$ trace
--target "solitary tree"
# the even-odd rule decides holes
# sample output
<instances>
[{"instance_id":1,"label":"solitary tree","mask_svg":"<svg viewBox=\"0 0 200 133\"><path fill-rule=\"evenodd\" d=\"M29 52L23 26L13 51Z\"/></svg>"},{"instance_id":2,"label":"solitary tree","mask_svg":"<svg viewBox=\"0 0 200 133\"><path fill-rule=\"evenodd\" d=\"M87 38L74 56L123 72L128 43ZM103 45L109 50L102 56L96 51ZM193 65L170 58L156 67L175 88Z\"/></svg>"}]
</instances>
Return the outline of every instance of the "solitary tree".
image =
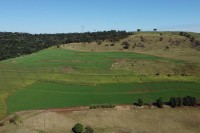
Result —
<instances>
[{"instance_id":1,"label":"solitary tree","mask_svg":"<svg viewBox=\"0 0 200 133\"><path fill-rule=\"evenodd\" d=\"M156 106L160 108L163 108L163 102L162 98L160 98L156 100Z\"/></svg>"},{"instance_id":2,"label":"solitary tree","mask_svg":"<svg viewBox=\"0 0 200 133\"><path fill-rule=\"evenodd\" d=\"M73 132L76 133L82 133L83 131L83 125L79 123L77 123L72 129Z\"/></svg>"},{"instance_id":3,"label":"solitary tree","mask_svg":"<svg viewBox=\"0 0 200 133\"><path fill-rule=\"evenodd\" d=\"M138 99L138 106L142 106L144 104L142 99Z\"/></svg>"},{"instance_id":4,"label":"solitary tree","mask_svg":"<svg viewBox=\"0 0 200 133\"><path fill-rule=\"evenodd\" d=\"M152 30L154 30L155 33L157 30L156 28Z\"/></svg>"},{"instance_id":5,"label":"solitary tree","mask_svg":"<svg viewBox=\"0 0 200 133\"><path fill-rule=\"evenodd\" d=\"M137 29L137 32L141 32L141 29Z\"/></svg>"}]
</instances>

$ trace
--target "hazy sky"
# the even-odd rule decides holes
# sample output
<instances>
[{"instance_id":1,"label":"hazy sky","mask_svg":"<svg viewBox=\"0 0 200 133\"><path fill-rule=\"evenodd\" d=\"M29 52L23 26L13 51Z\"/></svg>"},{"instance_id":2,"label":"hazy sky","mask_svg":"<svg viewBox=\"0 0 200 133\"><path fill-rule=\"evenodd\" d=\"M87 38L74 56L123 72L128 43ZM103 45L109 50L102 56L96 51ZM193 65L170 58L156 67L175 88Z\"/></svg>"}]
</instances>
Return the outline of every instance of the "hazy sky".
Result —
<instances>
[{"instance_id":1,"label":"hazy sky","mask_svg":"<svg viewBox=\"0 0 200 133\"><path fill-rule=\"evenodd\" d=\"M81 32L82 30L87 31L98 31L115 29L116 30L122 30L133 31L139 28L146 30L151 30L156 27L159 30L176 30L191 31L200 32L200 0L0 0L0 31L24 32L35 33L52 33Z\"/></svg>"}]
</instances>

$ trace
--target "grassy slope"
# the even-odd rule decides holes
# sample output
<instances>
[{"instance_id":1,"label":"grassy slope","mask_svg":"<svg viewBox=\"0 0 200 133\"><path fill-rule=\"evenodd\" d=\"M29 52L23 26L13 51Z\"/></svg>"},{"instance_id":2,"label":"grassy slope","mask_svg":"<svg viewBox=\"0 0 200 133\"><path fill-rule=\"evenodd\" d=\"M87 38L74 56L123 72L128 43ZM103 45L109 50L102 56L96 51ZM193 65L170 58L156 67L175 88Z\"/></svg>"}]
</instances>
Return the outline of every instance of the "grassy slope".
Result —
<instances>
[{"instance_id":1,"label":"grassy slope","mask_svg":"<svg viewBox=\"0 0 200 133\"><path fill-rule=\"evenodd\" d=\"M199 56L199 52L192 49L185 44L181 46L176 47L172 46L169 51L165 51L159 47L153 46L154 47L149 46L149 49L155 47L155 49L148 50L147 48L137 48L133 50L133 51L142 53L114 52L105 52L101 53L95 52L85 52L66 50L61 48L59 49L52 48L30 55L3 61L0 62L0 100L0 117L5 115L6 111L6 107L5 100L8 96L10 94L16 90L27 86L38 81L48 81L60 83L88 84L109 83L118 83L141 82L147 82L174 81L191 81L198 82L200 81L199 74L200 74L199 65L200 60L196 58ZM131 41L134 37L132 36L124 40ZM181 76L182 73L185 73L191 76ZM179 50L185 51L187 53L181 52L175 52ZM160 73L160 76L156 76L155 73ZM167 74L171 74L172 76L168 78ZM167 33L166 38L171 34ZM146 37L152 38L152 35L148 36ZM165 41L162 43L165 44ZM176 38L175 36L172 37Z\"/></svg>"}]
</instances>

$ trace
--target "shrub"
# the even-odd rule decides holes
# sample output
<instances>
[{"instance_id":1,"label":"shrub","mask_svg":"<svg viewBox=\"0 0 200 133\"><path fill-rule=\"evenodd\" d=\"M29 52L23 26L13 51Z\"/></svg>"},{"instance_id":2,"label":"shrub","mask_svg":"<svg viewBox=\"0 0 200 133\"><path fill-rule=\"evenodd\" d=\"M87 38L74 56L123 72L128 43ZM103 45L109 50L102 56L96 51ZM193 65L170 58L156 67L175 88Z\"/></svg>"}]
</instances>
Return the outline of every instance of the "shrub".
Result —
<instances>
[{"instance_id":1,"label":"shrub","mask_svg":"<svg viewBox=\"0 0 200 133\"><path fill-rule=\"evenodd\" d=\"M0 121L0 127L4 126L6 124L2 121Z\"/></svg>"},{"instance_id":2,"label":"shrub","mask_svg":"<svg viewBox=\"0 0 200 133\"><path fill-rule=\"evenodd\" d=\"M86 130L85 133L94 133L94 130L89 126L88 126L84 129Z\"/></svg>"},{"instance_id":3,"label":"shrub","mask_svg":"<svg viewBox=\"0 0 200 133\"><path fill-rule=\"evenodd\" d=\"M90 109L94 109L98 108L98 105L90 105Z\"/></svg>"},{"instance_id":4,"label":"shrub","mask_svg":"<svg viewBox=\"0 0 200 133\"><path fill-rule=\"evenodd\" d=\"M161 74L159 73L154 74L158 76Z\"/></svg>"},{"instance_id":5,"label":"shrub","mask_svg":"<svg viewBox=\"0 0 200 133\"><path fill-rule=\"evenodd\" d=\"M99 39L97 42L97 45L101 45L102 43L101 39L100 41Z\"/></svg>"},{"instance_id":6,"label":"shrub","mask_svg":"<svg viewBox=\"0 0 200 133\"><path fill-rule=\"evenodd\" d=\"M160 98L156 100L156 106L160 108L163 108L163 102L162 98Z\"/></svg>"},{"instance_id":7,"label":"shrub","mask_svg":"<svg viewBox=\"0 0 200 133\"><path fill-rule=\"evenodd\" d=\"M115 108L115 105L111 104L102 104L98 105L90 105L90 109L94 109L103 108Z\"/></svg>"},{"instance_id":8,"label":"shrub","mask_svg":"<svg viewBox=\"0 0 200 133\"><path fill-rule=\"evenodd\" d=\"M138 106L142 106L144 103L142 99L138 99L138 104L137 102Z\"/></svg>"},{"instance_id":9,"label":"shrub","mask_svg":"<svg viewBox=\"0 0 200 133\"><path fill-rule=\"evenodd\" d=\"M169 46L166 46L165 49L168 50L169 48Z\"/></svg>"},{"instance_id":10,"label":"shrub","mask_svg":"<svg viewBox=\"0 0 200 133\"><path fill-rule=\"evenodd\" d=\"M14 115L13 117L9 119L9 123L17 124L18 119L19 121L19 116L18 115Z\"/></svg>"},{"instance_id":11,"label":"shrub","mask_svg":"<svg viewBox=\"0 0 200 133\"><path fill-rule=\"evenodd\" d=\"M192 106L196 105L196 98L195 97L187 96L188 97L184 97L183 100L183 105L186 106Z\"/></svg>"},{"instance_id":12,"label":"shrub","mask_svg":"<svg viewBox=\"0 0 200 133\"><path fill-rule=\"evenodd\" d=\"M111 108L115 108L117 106L113 104L110 105Z\"/></svg>"},{"instance_id":13,"label":"shrub","mask_svg":"<svg viewBox=\"0 0 200 133\"><path fill-rule=\"evenodd\" d=\"M72 129L73 132L76 133L82 133L83 131L83 125L79 123L77 123Z\"/></svg>"},{"instance_id":14,"label":"shrub","mask_svg":"<svg viewBox=\"0 0 200 133\"><path fill-rule=\"evenodd\" d=\"M105 104L99 106L102 108L107 108L107 105Z\"/></svg>"},{"instance_id":15,"label":"shrub","mask_svg":"<svg viewBox=\"0 0 200 133\"><path fill-rule=\"evenodd\" d=\"M120 45L122 45L124 49L128 49L130 45L127 41L124 42Z\"/></svg>"},{"instance_id":16,"label":"shrub","mask_svg":"<svg viewBox=\"0 0 200 133\"><path fill-rule=\"evenodd\" d=\"M115 46L115 44L113 43L111 44L109 45L111 46Z\"/></svg>"},{"instance_id":17,"label":"shrub","mask_svg":"<svg viewBox=\"0 0 200 133\"><path fill-rule=\"evenodd\" d=\"M60 44L59 46L57 43L56 48L60 48Z\"/></svg>"},{"instance_id":18,"label":"shrub","mask_svg":"<svg viewBox=\"0 0 200 133\"><path fill-rule=\"evenodd\" d=\"M171 77L171 74L167 74L168 77Z\"/></svg>"},{"instance_id":19,"label":"shrub","mask_svg":"<svg viewBox=\"0 0 200 133\"><path fill-rule=\"evenodd\" d=\"M175 97L171 97L169 103L170 106L174 108L177 106L177 102Z\"/></svg>"}]
</instances>

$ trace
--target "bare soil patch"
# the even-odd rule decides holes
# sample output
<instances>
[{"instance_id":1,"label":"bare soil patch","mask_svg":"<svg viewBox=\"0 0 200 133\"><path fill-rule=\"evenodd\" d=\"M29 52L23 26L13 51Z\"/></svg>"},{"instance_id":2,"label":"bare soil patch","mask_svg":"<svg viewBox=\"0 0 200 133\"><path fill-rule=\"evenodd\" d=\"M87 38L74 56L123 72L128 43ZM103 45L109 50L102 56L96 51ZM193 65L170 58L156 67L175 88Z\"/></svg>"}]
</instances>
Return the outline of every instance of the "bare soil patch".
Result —
<instances>
[{"instance_id":1,"label":"bare soil patch","mask_svg":"<svg viewBox=\"0 0 200 133\"><path fill-rule=\"evenodd\" d=\"M73 72L75 70L71 67L65 66L67 67L63 67L62 70L62 72Z\"/></svg>"}]
</instances>

